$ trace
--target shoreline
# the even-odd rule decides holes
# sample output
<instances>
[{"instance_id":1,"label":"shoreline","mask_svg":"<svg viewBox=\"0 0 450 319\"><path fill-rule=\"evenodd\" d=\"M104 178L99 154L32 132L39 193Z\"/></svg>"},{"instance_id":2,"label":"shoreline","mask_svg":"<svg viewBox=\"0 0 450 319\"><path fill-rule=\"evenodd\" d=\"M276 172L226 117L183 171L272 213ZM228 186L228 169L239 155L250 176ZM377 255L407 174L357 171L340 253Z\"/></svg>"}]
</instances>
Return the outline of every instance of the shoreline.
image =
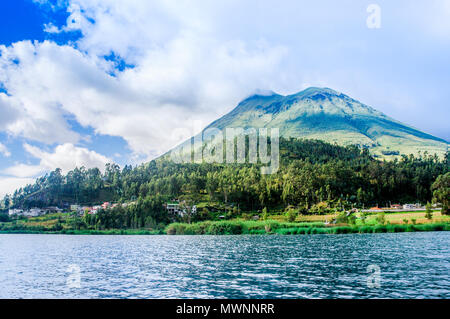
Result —
<instances>
[{"instance_id":1,"label":"shoreline","mask_svg":"<svg viewBox=\"0 0 450 319\"><path fill-rule=\"evenodd\" d=\"M267 223L263 229L259 227L245 227L245 222L236 222L232 223L224 222L203 222L195 224L170 224L163 230L127 229L122 230L118 229L102 230L74 230L70 229L57 231L29 230L25 229L19 230L0 230L0 234L46 234L53 235L57 234L62 235L134 235L138 236L143 235L167 235L171 236L190 235L232 235L236 236L243 235L280 235L284 236L301 235L328 234L328 235L351 234L386 233L417 232L444 231L450 231L450 223L406 224L371 225L357 226L334 226L330 227L301 225L288 227L282 227L282 224L274 223Z\"/></svg>"}]
</instances>

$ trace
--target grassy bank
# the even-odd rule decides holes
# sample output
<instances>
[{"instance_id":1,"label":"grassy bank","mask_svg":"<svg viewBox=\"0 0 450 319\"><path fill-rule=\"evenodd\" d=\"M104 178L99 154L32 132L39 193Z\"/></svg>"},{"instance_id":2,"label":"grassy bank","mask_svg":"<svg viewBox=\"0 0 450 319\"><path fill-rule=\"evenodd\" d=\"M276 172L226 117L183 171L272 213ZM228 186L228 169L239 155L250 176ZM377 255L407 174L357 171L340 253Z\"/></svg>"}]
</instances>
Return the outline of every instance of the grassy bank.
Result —
<instances>
[{"instance_id":1,"label":"grassy bank","mask_svg":"<svg viewBox=\"0 0 450 319\"><path fill-rule=\"evenodd\" d=\"M351 226L345 224L341 225L327 226L321 222L282 222L274 220L260 221L231 220L229 221L208 221L190 224L182 223L174 223L170 224L163 230L135 229L108 229L104 230L88 229L82 229L78 230L65 228L61 229L47 228L35 225L9 225L0 227L0 234L56 234L79 235L159 235L163 234L174 235L255 235L270 234L289 235L312 234L339 234L362 233L381 233L435 231L446 231L450 230L450 222L438 222L418 224L392 224L388 223L384 225L378 224L355 225Z\"/></svg>"},{"instance_id":2,"label":"grassy bank","mask_svg":"<svg viewBox=\"0 0 450 319\"><path fill-rule=\"evenodd\" d=\"M282 223L275 221L230 221L210 222L205 222L191 224L177 223L170 224L166 228L166 233L170 235L230 235L253 234L272 234L289 235L312 234L338 234L361 233L382 233L432 231L450 231L450 223L434 223L414 225L399 224L377 225L353 226L341 226L327 227L322 223Z\"/></svg>"},{"instance_id":3,"label":"grassy bank","mask_svg":"<svg viewBox=\"0 0 450 319\"><path fill-rule=\"evenodd\" d=\"M122 230L118 229L102 230L89 230L91 229L78 230L66 229L58 231L37 230L31 229L8 229L6 230L0 230L0 234L55 234L78 235L160 235L165 233L162 231L156 230L134 229L128 229Z\"/></svg>"}]
</instances>

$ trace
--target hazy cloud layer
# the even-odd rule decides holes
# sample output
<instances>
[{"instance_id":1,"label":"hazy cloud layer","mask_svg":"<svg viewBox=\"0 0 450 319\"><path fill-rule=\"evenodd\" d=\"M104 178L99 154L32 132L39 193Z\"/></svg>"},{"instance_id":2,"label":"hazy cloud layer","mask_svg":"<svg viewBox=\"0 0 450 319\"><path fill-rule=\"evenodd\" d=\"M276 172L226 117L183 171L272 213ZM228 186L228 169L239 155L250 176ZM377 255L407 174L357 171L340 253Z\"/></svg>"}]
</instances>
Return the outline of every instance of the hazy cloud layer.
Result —
<instances>
[{"instance_id":1,"label":"hazy cloud layer","mask_svg":"<svg viewBox=\"0 0 450 319\"><path fill-rule=\"evenodd\" d=\"M72 126L68 119L74 119L81 127L92 128L96 134L123 137L137 161L152 158L166 151L230 110L243 98L258 89L275 91L284 94L296 92L309 86L327 86L344 92L397 119L444 138L450 139L448 124L449 79L450 29L450 6L447 0L435 0L423 2L397 1L377 1L382 10L382 28L377 30L368 29L366 25L368 3L351 1L280 1L275 6L273 1L191 1L183 0L145 1L80 0L56 1L35 0L37 6L51 6L51 10L67 10L69 17L64 25L45 24L41 27L50 35L82 33L77 41L62 45L52 41L39 42L23 41L0 48L0 131L11 137L25 141L25 152L40 161L35 166L20 162L2 170L12 185L57 167L69 169L76 165L100 165L109 159L95 151L97 146L81 147L79 143L91 138ZM32 144L47 144L54 152L44 152ZM0 143L0 156L6 156L11 152Z\"/></svg>"}]
</instances>

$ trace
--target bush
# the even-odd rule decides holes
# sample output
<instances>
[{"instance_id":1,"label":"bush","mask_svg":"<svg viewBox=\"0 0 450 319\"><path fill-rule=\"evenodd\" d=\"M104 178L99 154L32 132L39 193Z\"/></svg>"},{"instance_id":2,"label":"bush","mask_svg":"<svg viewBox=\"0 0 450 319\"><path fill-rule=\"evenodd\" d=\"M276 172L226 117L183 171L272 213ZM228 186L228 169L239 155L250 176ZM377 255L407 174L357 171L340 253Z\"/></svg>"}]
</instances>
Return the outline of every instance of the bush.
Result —
<instances>
[{"instance_id":1,"label":"bush","mask_svg":"<svg viewBox=\"0 0 450 319\"><path fill-rule=\"evenodd\" d=\"M366 225L358 227L345 226L331 227L324 227L323 223L281 223L274 221L219 221L217 222L208 221L191 224L175 223L166 226L165 233L171 235L228 235L251 234L256 235L276 233L282 235L321 234L340 234L363 233L383 233L387 232L394 233L400 232L427 231L446 231L450 230L450 223L428 224L423 224L419 225L411 224ZM16 230L18 231L23 230L28 232L33 231L49 231L41 227L26 228L22 225L14 225L7 229L7 231ZM137 233L142 234L157 234L161 231L146 231L138 230ZM114 234L114 230L96 232L101 234L109 233ZM82 231L75 231L76 235L82 233ZM61 230L71 234L71 231ZM89 234L95 234L90 229ZM118 234L123 234L123 231L119 231Z\"/></svg>"},{"instance_id":2,"label":"bush","mask_svg":"<svg viewBox=\"0 0 450 319\"><path fill-rule=\"evenodd\" d=\"M431 204L429 203L426 204L426 209L425 218L428 218L426 219L431 220L433 216L432 210L431 208Z\"/></svg>"},{"instance_id":3,"label":"bush","mask_svg":"<svg viewBox=\"0 0 450 319\"><path fill-rule=\"evenodd\" d=\"M207 229L207 234L216 235L233 235L242 234L242 224L238 222L223 221L221 222L211 223Z\"/></svg>"},{"instance_id":4,"label":"bush","mask_svg":"<svg viewBox=\"0 0 450 319\"><path fill-rule=\"evenodd\" d=\"M372 233L373 231L373 227L371 226L363 226L359 228L358 231L360 233Z\"/></svg>"},{"instance_id":5,"label":"bush","mask_svg":"<svg viewBox=\"0 0 450 319\"><path fill-rule=\"evenodd\" d=\"M376 233L382 233L387 232L387 230L386 226L382 225L378 225L373 227L373 232Z\"/></svg>"},{"instance_id":6,"label":"bush","mask_svg":"<svg viewBox=\"0 0 450 319\"><path fill-rule=\"evenodd\" d=\"M286 212L285 216L287 221L290 222L294 222L297 216L297 213L292 209L291 209L287 212Z\"/></svg>"},{"instance_id":7,"label":"bush","mask_svg":"<svg viewBox=\"0 0 450 319\"><path fill-rule=\"evenodd\" d=\"M386 213L382 212L378 214L376 218L377 223L381 224L379 225L384 225L386 223L385 214Z\"/></svg>"},{"instance_id":8,"label":"bush","mask_svg":"<svg viewBox=\"0 0 450 319\"><path fill-rule=\"evenodd\" d=\"M347 234L355 232L353 231L355 230L351 227L347 226L339 226L341 227L337 227L331 228L333 234Z\"/></svg>"},{"instance_id":9,"label":"bush","mask_svg":"<svg viewBox=\"0 0 450 319\"><path fill-rule=\"evenodd\" d=\"M349 221L349 219L346 212L345 211L338 214L337 219L336 218L337 223L342 223L347 224Z\"/></svg>"}]
</instances>

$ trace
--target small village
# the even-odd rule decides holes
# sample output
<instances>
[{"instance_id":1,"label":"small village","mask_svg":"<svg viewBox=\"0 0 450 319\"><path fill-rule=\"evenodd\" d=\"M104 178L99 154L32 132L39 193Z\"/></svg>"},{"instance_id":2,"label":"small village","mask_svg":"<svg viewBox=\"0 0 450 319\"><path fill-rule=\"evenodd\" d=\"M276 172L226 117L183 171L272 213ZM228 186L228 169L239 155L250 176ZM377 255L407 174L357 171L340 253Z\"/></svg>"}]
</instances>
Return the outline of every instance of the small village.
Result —
<instances>
[{"instance_id":1,"label":"small village","mask_svg":"<svg viewBox=\"0 0 450 319\"><path fill-rule=\"evenodd\" d=\"M128 207L132 205L136 204L136 202L121 203L115 203L105 202L100 205L90 206L84 206L76 204L69 205L65 208L53 207L37 208L23 209L9 209L8 214L12 216L36 217L41 216L46 214L61 213L75 212L79 215L83 215L86 213L92 215L97 214L99 210L106 210L115 208L120 206L124 208Z\"/></svg>"},{"instance_id":2,"label":"small village","mask_svg":"<svg viewBox=\"0 0 450 319\"><path fill-rule=\"evenodd\" d=\"M75 204L69 205L65 208L61 208L56 206L41 208L19 209L15 208L9 209L8 214L11 217L15 216L32 217L39 217L47 214L62 213L77 213L80 217L86 213L90 215L95 215L101 210L106 210L113 209L120 206L126 208L137 203L136 202L118 203L105 202L100 205L86 206ZM175 201L163 205L170 215L177 215L181 217L188 215L195 215L197 212L197 205L187 206L185 202L179 202Z\"/></svg>"},{"instance_id":3,"label":"small village","mask_svg":"<svg viewBox=\"0 0 450 319\"><path fill-rule=\"evenodd\" d=\"M65 208L60 208L56 206L41 208L19 209L9 209L8 216L38 217L46 214L75 212L81 216L86 213L92 215L97 214L99 210L106 210L115 208L120 206L125 208L135 204L137 202L119 203L115 203L105 202L100 205L88 206L84 206L76 204L69 205ZM425 206L419 203L413 204L409 203L407 204L393 204L388 207L380 207L376 206L368 209L352 209L352 212L363 212L367 213L388 212L425 211ZM173 201L163 204L169 215L177 215L181 217L188 215L196 215L198 206L194 205L189 206L184 202ZM433 204L434 208L438 206L437 204Z\"/></svg>"}]
</instances>

